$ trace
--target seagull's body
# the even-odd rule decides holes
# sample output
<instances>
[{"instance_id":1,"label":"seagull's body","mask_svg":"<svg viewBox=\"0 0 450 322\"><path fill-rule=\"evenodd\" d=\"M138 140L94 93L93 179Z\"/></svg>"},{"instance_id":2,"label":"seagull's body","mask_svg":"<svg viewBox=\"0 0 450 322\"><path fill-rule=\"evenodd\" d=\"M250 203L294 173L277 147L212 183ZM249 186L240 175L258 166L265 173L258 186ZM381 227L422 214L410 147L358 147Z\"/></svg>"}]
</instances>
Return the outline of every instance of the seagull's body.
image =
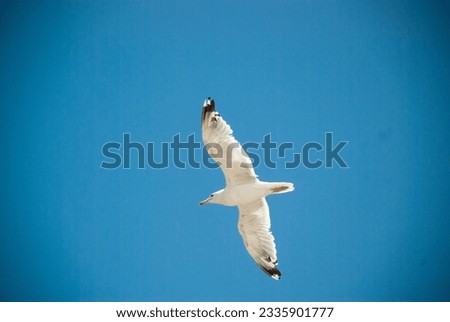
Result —
<instances>
[{"instance_id":1,"label":"seagull's body","mask_svg":"<svg viewBox=\"0 0 450 322\"><path fill-rule=\"evenodd\" d=\"M292 191L293 188L292 183L285 183L281 182L273 183L256 180L257 181L253 183L243 184L235 186L231 186L227 185L227 187L213 194L214 195L214 199L207 202L221 204L227 206L237 206L255 201L265 197L270 194ZM277 191L279 189L282 191ZM292 188L291 190L288 189Z\"/></svg>"},{"instance_id":2,"label":"seagull's body","mask_svg":"<svg viewBox=\"0 0 450 322\"><path fill-rule=\"evenodd\" d=\"M240 144L234 137L231 128L215 110L214 100L208 98L204 103L202 113L202 136L209 154L221 167L226 180L226 187L214 193L199 204L214 203L229 206L237 206L239 210L239 216L238 229L242 237L247 250L262 270L275 279L281 278L281 273L277 268L277 259L274 238L270 230L270 222L269 209L265 197L271 194L284 193L294 190L294 184L285 182L266 182L260 181L255 173L250 159Z\"/></svg>"}]
</instances>

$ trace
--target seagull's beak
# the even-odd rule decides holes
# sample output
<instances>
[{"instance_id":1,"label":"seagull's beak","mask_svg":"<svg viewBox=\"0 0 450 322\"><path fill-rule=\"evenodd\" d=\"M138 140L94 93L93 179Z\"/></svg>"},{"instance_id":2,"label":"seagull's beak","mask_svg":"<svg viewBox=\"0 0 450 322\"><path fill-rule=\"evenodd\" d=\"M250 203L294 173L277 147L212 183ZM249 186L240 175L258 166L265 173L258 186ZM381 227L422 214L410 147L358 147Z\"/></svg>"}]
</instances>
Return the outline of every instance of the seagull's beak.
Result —
<instances>
[{"instance_id":1,"label":"seagull's beak","mask_svg":"<svg viewBox=\"0 0 450 322\"><path fill-rule=\"evenodd\" d=\"M201 206L206 204L210 201L211 197L208 198L200 202L199 205L201 205Z\"/></svg>"}]
</instances>

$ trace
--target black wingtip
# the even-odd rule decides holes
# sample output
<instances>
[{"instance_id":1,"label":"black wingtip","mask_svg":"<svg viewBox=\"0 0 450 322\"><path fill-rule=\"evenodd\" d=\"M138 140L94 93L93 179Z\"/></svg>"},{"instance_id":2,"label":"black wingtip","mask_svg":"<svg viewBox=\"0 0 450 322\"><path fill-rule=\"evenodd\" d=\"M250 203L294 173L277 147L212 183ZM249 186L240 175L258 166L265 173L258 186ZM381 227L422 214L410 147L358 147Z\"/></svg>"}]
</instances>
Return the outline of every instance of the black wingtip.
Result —
<instances>
[{"instance_id":1,"label":"black wingtip","mask_svg":"<svg viewBox=\"0 0 450 322\"><path fill-rule=\"evenodd\" d=\"M215 104L214 99L213 99L210 97L208 97L204 102L203 108L204 107L210 107L214 109L215 108Z\"/></svg>"},{"instance_id":2,"label":"black wingtip","mask_svg":"<svg viewBox=\"0 0 450 322\"><path fill-rule=\"evenodd\" d=\"M281 278L282 274L276 267L270 268L266 268L262 266L259 266L265 273L276 280L279 280Z\"/></svg>"},{"instance_id":3,"label":"black wingtip","mask_svg":"<svg viewBox=\"0 0 450 322\"><path fill-rule=\"evenodd\" d=\"M277 280L281 279L282 274L276 267L267 271L269 275L273 278Z\"/></svg>"},{"instance_id":4,"label":"black wingtip","mask_svg":"<svg viewBox=\"0 0 450 322\"><path fill-rule=\"evenodd\" d=\"M202 122L205 120L206 114L211 112L215 111L215 104L214 100L210 97L208 97L204 102L202 112L202 116L201 120Z\"/></svg>"}]
</instances>

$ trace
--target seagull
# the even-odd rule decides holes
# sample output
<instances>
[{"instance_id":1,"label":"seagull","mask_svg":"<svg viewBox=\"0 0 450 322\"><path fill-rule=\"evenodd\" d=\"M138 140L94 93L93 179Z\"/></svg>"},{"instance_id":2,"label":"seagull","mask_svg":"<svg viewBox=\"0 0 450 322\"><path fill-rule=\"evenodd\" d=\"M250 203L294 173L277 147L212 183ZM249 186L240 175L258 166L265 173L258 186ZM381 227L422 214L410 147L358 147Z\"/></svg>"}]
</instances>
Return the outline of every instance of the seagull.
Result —
<instances>
[{"instance_id":1,"label":"seagull","mask_svg":"<svg viewBox=\"0 0 450 322\"><path fill-rule=\"evenodd\" d=\"M215 101L209 97L204 102L201 116L202 136L204 143L209 155L220 165L225 177L226 184L225 188L213 193L206 199L200 202L200 205L211 204L219 204L227 206L238 206L239 213L238 229L248 252L262 270L274 279L279 280L282 274L276 267L278 263L276 253L274 238L270 230L270 221L269 208L265 197L269 195L289 192L294 190L294 184L286 182L266 182L260 181L255 173L251 160L240 144L234 137L231 128L215 109Z\"/></svg>"}]
</instances>

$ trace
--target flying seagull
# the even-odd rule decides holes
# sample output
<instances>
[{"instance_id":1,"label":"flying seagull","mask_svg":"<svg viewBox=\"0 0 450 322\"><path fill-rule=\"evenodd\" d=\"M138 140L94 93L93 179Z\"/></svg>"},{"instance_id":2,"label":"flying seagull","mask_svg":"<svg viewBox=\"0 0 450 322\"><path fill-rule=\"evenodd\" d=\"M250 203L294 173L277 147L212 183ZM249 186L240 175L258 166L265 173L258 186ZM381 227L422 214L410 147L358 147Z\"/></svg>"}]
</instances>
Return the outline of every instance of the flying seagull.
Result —
<instances>
[{"instance_id":1,"label":"flying seagull","mask_svg":"<svg viewBox=\"0 0 450 322\"><path fill-rule=\"evenodd\" d=\"M237 206L239 210L239 216L238 229L248 252L262 270L274 279L280 279L281 273L276 266L278 264L274 239L270 229L270 223L269 208L265 198L267 195L290 192L294 190L294 184L285 182L266 182L260 181L255 173L251 160L243 148L235 138L230 127L215 109L214 100L209 97L204 102L201 116L202 134L203 140L209 154L220 166L224 174L226 182L226 187L212 194L205 200L200 202L200 206L209 203L221 204L227 206Z\"/></svg>"}]
</instances>

